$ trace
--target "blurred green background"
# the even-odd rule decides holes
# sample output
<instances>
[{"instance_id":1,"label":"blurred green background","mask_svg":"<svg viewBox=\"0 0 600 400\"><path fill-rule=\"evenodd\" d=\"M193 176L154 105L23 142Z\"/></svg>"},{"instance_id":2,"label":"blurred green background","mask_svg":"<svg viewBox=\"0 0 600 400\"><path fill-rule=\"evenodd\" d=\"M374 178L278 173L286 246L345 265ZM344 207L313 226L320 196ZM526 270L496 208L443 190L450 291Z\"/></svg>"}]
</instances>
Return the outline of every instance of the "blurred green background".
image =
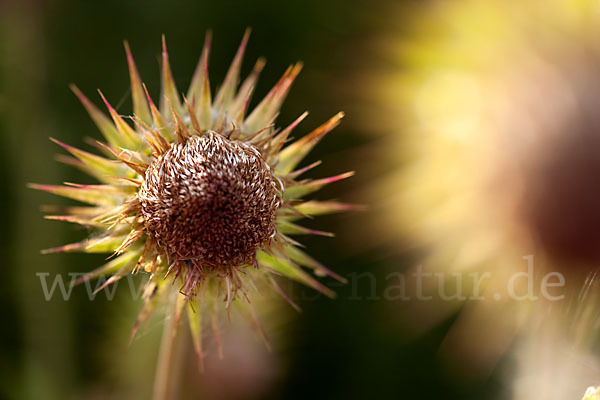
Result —
<instances>
[{"instance_id":1,"label":"blurred green background","mask_svg":"<svg viewBox=\"0 0 600 400\"><path fill-rule=\"evenodd\" d=\"M268 1L69 1L65 0L33 1L0 1L0 171L0 207L3 211L0 245L3 256L0 277L0 309L3 313L0 331L0 399L149 399L160 332L159 321L150 324L130 347L127 342L140 303L132 303L123 287L110 302L103 295L90 302L83 288L75 288L70 302L57 298L45 302L37 273L61 274L87 271L100 264L104 257L78 254L41 255L39 250L82 239L86 233L65 224L42 219L41 204L61 204L61 200L26 188L26 183L91 182L88 177L52 159L61 150L47 139L51 136L80 147L85 137L99 138L99 134L67 85L74 83L99 105L98 87L123 115L131 112L128 77L122 41L128 39L141 74L151 93L157 95L159 88L160 34L166 34L173 73L180 89L187 85L198 59L206 29L213 29L213 47L210 63L211 83L221 82L246 26L253 29L243 71L247 73L258 56L265 56L268 64L260 79L256 98L265 94L289 64L301 59L306 64L278 119L285 126L306 109L311 113L298 132L306 132L340 110L348 112L343 124L310 155L307 161L325 160L313 176L324 176L355 169L358 176L320 193L319 197L355 200L357 191L383 172L377 156L379 141L389 132L357 122L355 113L373 108L361 94L361 83L389 64L371 39L387 33L402 35L403 21L413 16L408 12L391 19L386 13L395 2L350 0ZM333 301L320 297L299 299L304 312L287 317L272 334L284 336L270 353L259 346L259 359L277 370L260 389L210 393L204 398L329 399L457 399L506 398L506 394L496 375L483 382L472 383L447 370L435 356L452 318L417 339L408 333L410 321L399 317L393 302L370 299L371 281L367 278L337 289L340 297ZM311 223L314 227L339 233L336 239L302 238L314 257L346 277L369 271L381 283L390 271L400 271L413 261L383 246L360 247L361 235L357 215L325 217ZM192 363L185 366L182 398L195 398L197 391ZM235 377L222 385L235 387L243 378ZM262 368L259 362L245 366L250 369Z\"/></svg>"}]
</instances>

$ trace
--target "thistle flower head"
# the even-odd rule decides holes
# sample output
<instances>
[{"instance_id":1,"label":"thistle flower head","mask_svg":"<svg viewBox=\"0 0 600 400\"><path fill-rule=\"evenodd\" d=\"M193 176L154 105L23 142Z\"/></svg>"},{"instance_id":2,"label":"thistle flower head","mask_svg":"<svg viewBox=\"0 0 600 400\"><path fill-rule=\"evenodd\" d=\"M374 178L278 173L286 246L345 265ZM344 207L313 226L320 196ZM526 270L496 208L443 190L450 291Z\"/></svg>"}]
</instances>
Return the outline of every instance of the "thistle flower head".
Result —
<instances>
[{"instance_id":1,"label":"thistle flower head","mask_svg":"<svg viewBox=\"0 0 600 400\"><path fill-rule=\"evenodd\" d=\"M296 170L303 157L343 118L341 112L302 138L289 145L290 133L307 116L306 112L284 129L275 128L275 121L285 97L301 68L300 63L289 67L277 83L251 112L247 109L258 77L265 64L260 58L248 77L240 85L239 76L248 36L247 31L219 90L212 96L208 73L210 34L206 39L200 60L186 95L181 97L173 79L165 42L163 37L161 97L157 107L142 82L128 46L125 42L134 112L130 117L120 115L100 93L109 113L110 119L76 88L72 87L107 141L96 143L102 155L86 152L57 141L72 157L61 156L62 160L83 170L99 180L99 185L66 184L62 186L31 185L35 188L83 202L87 205L55 209L61 213L47 217L91 227L93 233L84 241L59 247L48 251L110 252L114 256L107 264L87 274L82 280L108 275L107 284L141 270L148 272L149 277L144 296L145 302L133 332L151 313L171 286L178 289L177 316L186 307L196 350L201 363L203 315L208 312L214 333L218 333L217 302L224 298L227 309L232 303L257 327L256 317L248 299L257 288L269 287L286 297L272 276L282 275L305 284L329 296L334 294L303 269L312 269L315 274L344 281L298 248L288 234L330 234L298 226L295 221L307 216L350 210L350 205L333 201L305 201L304 197L333 181L349 177L352 173L314 180L298 178L318 163Z\"/></svg>"},{"instance_id":2,"label":"thistle flower head","mask_svg":"<svg viewBox=\"0 0 600 400\"><path fill-rule=\"evenodd\" d=\"M275 235L275 214L282 203L280 185L261 155L255 148L242 142L229 140L215 132L209 131L204 136L192 136L183 143L172 145L169 150L159 156L147 169L138 195L145 227L161 247L174 259L185 260L201 268L226 269L231 266L242 265L251 262L260 248Z\"/></svg>"}]
</instances>

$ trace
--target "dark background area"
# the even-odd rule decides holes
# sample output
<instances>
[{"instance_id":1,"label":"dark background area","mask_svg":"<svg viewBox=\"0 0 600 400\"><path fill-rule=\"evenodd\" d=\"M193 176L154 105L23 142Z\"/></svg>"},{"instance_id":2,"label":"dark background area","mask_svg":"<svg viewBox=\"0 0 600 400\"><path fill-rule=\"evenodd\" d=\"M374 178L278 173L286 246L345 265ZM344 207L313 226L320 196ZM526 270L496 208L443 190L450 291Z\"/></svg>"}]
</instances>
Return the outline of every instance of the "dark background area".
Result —
<instances>
[{"instance_id":1,"label":"dark background area","mask_svg":"<svg viewBox=\"0 0 600 400\"><path fill-rule=\"evenodd\" d=\"M306 132L340 110L348 111L346 119L304 162L324 159L324 164L311 176L325 176L356 169L357 177L320 192L318 198L352 198L355 192L382 171L373 150L385 132L356 123L353 111L370 108L357 91L361 77L375 74L387 59L380 57L370 39L387 32L402 33L403 18L411 18L410 13L391 20L386 14L393 1L330 0L290 1L85 1L0 1L0 155L0 207L3 211L0 235L0 308L4 314L0 335L0 397L8 399L72 399L125 398L114 378L124 368L130 375L121 378L138 387L135 398L148 398L154 369L116 359L138 356L141 347L156 352L158 327L150 327L148 335L128 348L127 338L139 306L119 292L113 302L100 298L90 303L82 288L76 288L70 301L44 299L36 272L55 274L89 270L101 264L104 256L69 254L40 256L39 250L82 239L86 233L67 224L42 219L41 204L61 204L62 200L27 189L25 183L91 182L90 178L52 159L60 150L47 137L85 148L84 137L99 138L99 133L67 85L74 83L99 106L98 87L123 115L131 112L127 67L122 42L128 39L142 77L154 97L159 95L160 36L166 34L171 64L180 90L186 87L199 57L206 30L213 29L213 42L210 66L212 89L223 78L246 26L253 29L242 72L248 72L259 55L268 59L254 101L264 95L289 64L301 60L306 64L279 116L279 125L286 125L307 109L311 114L298 133ZM283 359L284 370L259 397L273 399L468 399L495 398L504 394L496 377L484 382L471 383L448 372L435 356L452 319L419 337L409 335L408 322L397 315L393 302L371 299L371 282L368 278L337 288L338 299L300 300L303 311L284 322L285 344L265 356ZM371 271L379 283L390 270L400 271L411 264L410 259L382 246L352 248L362 238L355 214L321 218L310 225L339 233L337 238L300 238L313 256L344 276Z\"/></svg>"}]
</instances>

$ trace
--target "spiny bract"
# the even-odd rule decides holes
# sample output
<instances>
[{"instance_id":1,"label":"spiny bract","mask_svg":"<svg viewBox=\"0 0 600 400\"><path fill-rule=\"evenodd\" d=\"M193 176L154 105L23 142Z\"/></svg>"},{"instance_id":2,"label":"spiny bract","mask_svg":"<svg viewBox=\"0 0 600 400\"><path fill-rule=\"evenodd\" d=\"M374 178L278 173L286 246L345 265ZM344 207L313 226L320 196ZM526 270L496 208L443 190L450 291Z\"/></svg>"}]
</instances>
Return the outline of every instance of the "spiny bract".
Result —
<instances>
[{"instance_id":1,"label":"spiny bract","mask_svg":"<svg viewBox=\"0 0 600 400\"><path fill-rule=\"evenodd\" d=\"M304 137L286 146L292 131L308 114L303 114L285 129L275 129L274 122L293 81L300 71L301 64L291 65L262 101L248 114L247 108L257 80L265 62L259 59L248 77L239 85L241 65L249 34L247 30L222 85L213 99L210 88L208 70L210 34L206 38L201 57L186 95L181 97L172 77L164 37L162 55L162 91L158 108L153 102L140 78L127 42L125 46L130 76L134 115L126 118L120 115L100 93L110 114L111 120L91 103L76 87L72 87L108 143L96 143L103 156L95 155L56 141L74 157L61 156L62 160L83 170L103 183L96 185L67 184L63 186L31 185L36 188L82 202L89 206L67 207L46 218L66 221L92 228L93 234L85 241L51 249L46 252L76 251L113 253L113 258L105 265L89 273L81 281L110 275L102 287L140 269L149 273L143 305L132 334L174 286L178 290L177 315L186 307L197 356L202 365L202 314L209 313L213 331L217 331L216 304L224 298L227 309L234 303L255 327L255 317L248 296L260 280L286 298L272 275L281 275L303 283L329 296L334 293L308 274L302 267L312 269L316 275L345 280L327 269L298 248L287 234L331 234L301 227L294 222L303 217L348 210L352 205L331 201L303 201L303 197L334 181L349 177L352 173L316 180L299 180L300 175L319 163L296 170L298 164L323 136L337 126L343 114L339 113Z\"/></svg>"}]
</instances>

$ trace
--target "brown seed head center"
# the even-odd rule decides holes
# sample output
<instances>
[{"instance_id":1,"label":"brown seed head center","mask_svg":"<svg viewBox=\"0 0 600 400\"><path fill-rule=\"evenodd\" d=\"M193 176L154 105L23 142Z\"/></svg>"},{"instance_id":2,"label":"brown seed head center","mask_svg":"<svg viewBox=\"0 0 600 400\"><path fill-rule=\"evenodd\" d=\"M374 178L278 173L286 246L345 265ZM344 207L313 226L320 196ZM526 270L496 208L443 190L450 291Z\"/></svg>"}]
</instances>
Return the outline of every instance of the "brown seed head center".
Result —
<instances>
[{"instance_id":1,"label":"brown seed head center","mask_svg":"<svg viewBox=\"0 0 600 400\"><path fill-rule=\"evenodd\" d=\"M269 241L275 233L275 214L281 203L277 181L258 151L248 144L227 139L217 133L209 132L202 136L193 136L184 143L175 144L148 167L139 195L142 213L147 230L174 260L191 260L209 268L220 268L248 263L252 261L258 249Z\"/></svg>"}]
</instances>

